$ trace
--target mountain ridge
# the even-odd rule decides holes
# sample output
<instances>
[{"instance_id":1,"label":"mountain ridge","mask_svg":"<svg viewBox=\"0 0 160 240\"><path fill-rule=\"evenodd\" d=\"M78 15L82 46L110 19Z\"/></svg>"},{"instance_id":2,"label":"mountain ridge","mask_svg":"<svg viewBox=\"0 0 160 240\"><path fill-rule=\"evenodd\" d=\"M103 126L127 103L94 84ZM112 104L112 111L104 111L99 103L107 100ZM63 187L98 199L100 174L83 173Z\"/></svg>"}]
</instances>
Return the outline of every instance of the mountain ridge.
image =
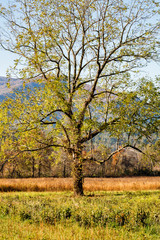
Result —
<instances>
[{"instance_id":1,"label":"mountain ridge","mask_svg":"<svg viewBox=\"0 0 160 240\"><path fill-rule=\"evenodd\" d=\"M14 92L15 90L19 90L24 89L23 82L24 81L17 78L16 80L16 78L12 78L10 79L6 77L0 76L0 102L2 102L5 98L9 96L10 97L14 96ZM34 82L28 82L30 83L26 83L26 87L28 87L32 89L39 86L39 84ZM7 83L9 83L9 86L7 86Z\"/></svg>"}]
</instances>

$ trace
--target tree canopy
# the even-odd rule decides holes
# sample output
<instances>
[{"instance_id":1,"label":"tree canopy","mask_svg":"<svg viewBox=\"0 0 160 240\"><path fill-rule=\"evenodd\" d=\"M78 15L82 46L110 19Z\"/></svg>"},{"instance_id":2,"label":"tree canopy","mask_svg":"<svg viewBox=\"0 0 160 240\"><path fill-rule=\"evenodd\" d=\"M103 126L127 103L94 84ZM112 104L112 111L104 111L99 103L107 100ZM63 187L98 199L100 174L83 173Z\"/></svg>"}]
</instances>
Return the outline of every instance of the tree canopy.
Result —
<instances>
[{"instance_id":1,"label":"tree canopy","mask_svg":"<svg viewBox=\"0 0 160 240\"><path fill-rule=\"evenodd\" d=\"M15 0L7 9L1 6L1 15L8 28L1 31L1 46L8 51L16 53L18 57L12 69L17 76L25 81L34 81L40 83L40 87L33 91L29 90L17 94L16 99L9 99L2 104L1 117L1 131L4 133L4 126L10 125L5 128L5 133L9 135L13 132L16 138L25 138L32 133L34 137L25 145L21 144L21 151L33 151L48 147L65 149L71 156L73 161L74 194L83 195L83 174L82 167L83 161L82 150L86 143L103 131L113 132L118 135L123 132L128 132L129 136L134 133L141 137L150 135L157 130L159 118L159 100L158 89L149 81L143 80L143 84L136 80L131 79L130 72L145 65L149 60L158 60L159 46L159 23L157 19L159 11L159 3L152 0L132 0L128 1L122 0L90 0L80 1L74 0L70 1L66 0ZM47 139L43 139L39 133L43 128L47 133Z\"/></svg>"}]
</instances>

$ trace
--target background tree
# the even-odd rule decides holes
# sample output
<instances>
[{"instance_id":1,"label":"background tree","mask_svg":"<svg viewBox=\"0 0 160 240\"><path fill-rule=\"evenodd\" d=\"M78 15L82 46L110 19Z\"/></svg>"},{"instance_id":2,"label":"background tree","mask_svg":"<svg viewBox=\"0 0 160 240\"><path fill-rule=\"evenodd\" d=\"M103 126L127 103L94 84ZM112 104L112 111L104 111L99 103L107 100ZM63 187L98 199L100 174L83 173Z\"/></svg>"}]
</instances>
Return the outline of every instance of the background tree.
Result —
<instances>
[{"instance_id":1,"label":"background tree","mask_svg":"<svg viewBox=\"0 0 160 240\"><path fill-rule=\"evenodd\" d=\"M48 137L41 142L44 148L50 147L55 148L63 148L72 157L73 165L73 169L74 191L75 195L83 195L83 176L82 167L83 161L82 150L86 142L92 139L104 130L111 131L113 126L117 124L122 125L132 115L124 114L125 115L114 114L114 110L118 108L114 103L114 99L123 98L127 95L127 99L133 100L127 90L130 86L130 77L128 72L144 65L151 59L157 60L157 50L159 45L158 36L159 25L156 19L159 8L159 3L152 0L132 0L128 2L121 0L117 1L111 0L93 0L79 1L75 0L71 1L61 0L16 0L6 9L1 7L1 15L7 24L7 29L3 29L1 36L1 46L5 49L17 54L19 57L15 62L13 70L17 70L17 76L27 81L32 80L43 84L43 88L36 90L34 95L28 92L27 95L23 94L14 100L10 99L4 103L4 108L7 108L7 113L8 117L12 116L9 120L10 130L14 130L18 136L28 132L28 134L36 129L45 129L48 133ZM31 142L28 147L28 150L36 151ZM52 142L47 141L52 138Z\"/></svg>"},{"instance_id":2,"label":"background tree","mask_svg":"<svg viewBox=\"0 0 160 240\"><path fill-rule=\"evenodd\" d=\"M3 133L3 137L0 143L0 160L1 158L0 171L2 176L13 177L34 177L51 176L51 171L54 164L55 160L53 156L51 157L52 153L51 149L44 148L40 140L45 138L45 134L41 131L37 132L38 138L36 138L36 131L28 132L29 131L24 132L21 136L16 137L16 132L14 134L6 129L5 133ZM29 146L35 149L37 149L40 151L30 151Z\"/></svg>"}]
</instances>

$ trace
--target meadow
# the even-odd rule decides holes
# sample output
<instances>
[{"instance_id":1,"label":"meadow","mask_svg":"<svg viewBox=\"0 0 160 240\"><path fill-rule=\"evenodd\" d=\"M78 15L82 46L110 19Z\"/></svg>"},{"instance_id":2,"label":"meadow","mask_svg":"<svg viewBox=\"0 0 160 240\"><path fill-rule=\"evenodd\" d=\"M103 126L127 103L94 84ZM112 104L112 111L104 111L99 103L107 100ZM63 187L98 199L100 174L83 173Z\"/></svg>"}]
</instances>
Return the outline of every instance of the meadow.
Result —
<instances>
[{"instance_id":1,"label":"meadow","mask_svg":"<svg viewBox=\"0 0 160 240\"><path fill-rule=\"evenodd\" d=\"M155 240L160 239L160 191L148 191L102 192L96 192L92 196L88 191L84 197L74 198L73 193L68 191L69 192L45 192L41 193L33 192L14 192L0 193L0 240L23 240L27 239L38 240L90 240L103 240L107 239L124 240L128 239L139 240L141 239L146 240Z\"/></svg>"},{"instance_id":2,"label":"meadow","mask_svg":"<svg viewBox=\"0 0 160 240\"><path fill-rule=\"evenodd\" d=\"M123 178L84 178L84 189L85 197L74 198L72 190L73 183L71 178L39 178L17 179L0 179L0 240L23 240L27 239L38 240L91 240L89 239L98 240L112 239L119 240L132 239L136 240L147 239L155 240L160 239L160 177L127 177Z\"/></svg>"},{"instance_id":3,"label":"meadow","mask_svg":"<svg viewBox=\"0 0 160 240\"><path fill-rule=\"evenodd\" d=\"M160 239L160 177L137 177L135 178L110 178L106 179L100 178L88 178L84 180L85 196L74 198L72 188L72 179L49 178L31 179L0 179L0 240L91 240L124 240L128 239L135 240L156 240Z\"/></svg>"},{"instance_id":4,"label":"meadow","mask_svg":"<svg viewBox=\"0 0 160 240\"><path fill-rule=\"evenodd\" d=\"M160 177L125 177L123 178L85 178L84 181L84 190L87 191L91 192L98 191L118 191L151 190L160 190ZM72 178L29 178L25 179L21 178L23 179L0 179L0 192L15 191L34 191L38 192L47 191L70 191L73 189L73 185Z\"/></svg>"}]
</instances>

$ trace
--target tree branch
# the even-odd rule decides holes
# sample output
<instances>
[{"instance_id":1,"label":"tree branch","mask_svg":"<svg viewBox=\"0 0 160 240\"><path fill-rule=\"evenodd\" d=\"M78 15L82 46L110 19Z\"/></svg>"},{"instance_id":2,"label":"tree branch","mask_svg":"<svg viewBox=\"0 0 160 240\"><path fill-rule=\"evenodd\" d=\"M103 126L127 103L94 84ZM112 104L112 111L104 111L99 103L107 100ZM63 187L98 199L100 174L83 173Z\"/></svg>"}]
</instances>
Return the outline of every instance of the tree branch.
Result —
<instances>
[{"instance_id":1,"label":"tree branch","mask_svg":"<svg viewBox=\"0 0 160 240\"><path fill-rule=\"evenodd\" d=\"M82 138L80 142L83 143L93 138L104 130L108 128L107 127L111 126L117 123L119 119L120 118L116 118L110 122L102 124L101 127L93 132L90 132L88 136L82 137Z\"/></svg>"}]
</instances>

